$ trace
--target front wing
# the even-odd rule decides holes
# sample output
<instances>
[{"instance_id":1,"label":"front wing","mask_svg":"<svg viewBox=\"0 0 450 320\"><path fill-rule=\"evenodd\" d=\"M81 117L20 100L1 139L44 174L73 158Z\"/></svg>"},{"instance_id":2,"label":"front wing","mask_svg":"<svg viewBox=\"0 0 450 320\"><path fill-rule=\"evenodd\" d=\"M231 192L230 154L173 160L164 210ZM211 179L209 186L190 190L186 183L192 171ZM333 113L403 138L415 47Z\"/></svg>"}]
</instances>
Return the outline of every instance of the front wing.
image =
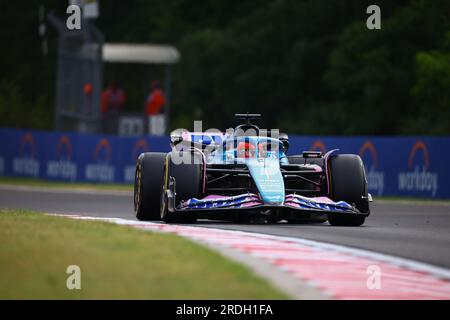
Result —
<instances>
[{"instance_id":1,"label":"front wing","mask_svg":"<svg viewBox=\"0 0 450 320\"><path fill-rule=\"evenodd\" d=\"M177 202L172 188L169 187L168 194L168 209L172 212L206 212L210 213L232 211L261 211L269 209L288 211L295 211L299 213L337 214L360 215L368 215L358 211L355 207L346 202L342 201L335 202L326 197L314 197L310 198L296 194L289 194L285 196L285 201L281 204L277 204L263 203L258 195L253 193L249 193L233 196L210 195L201 199L193 198L186 201Z\"/></svg>"}]
</instances>

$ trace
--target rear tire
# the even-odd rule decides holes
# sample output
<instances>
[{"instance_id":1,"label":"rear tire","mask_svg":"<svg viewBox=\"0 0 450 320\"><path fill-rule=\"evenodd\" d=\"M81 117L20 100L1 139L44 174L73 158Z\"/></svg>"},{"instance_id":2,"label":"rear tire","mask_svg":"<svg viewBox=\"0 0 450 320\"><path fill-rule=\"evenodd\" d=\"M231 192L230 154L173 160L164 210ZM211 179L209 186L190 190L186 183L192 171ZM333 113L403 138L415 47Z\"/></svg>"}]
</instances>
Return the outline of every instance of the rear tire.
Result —
<instances>
[{"instance_id":1,"label":"rear tire","mask_svg":"<svg viewBox=\"0 0 450 320\"><path fill-rule=\"evenodd\" d=\"M203 179L203 159L201 155L197 153L193 154L194 163L187 163L175 164L172 160L172 153L169 157L165 170L168 170L168 180L171 177L175 179L175 206L179 205L181 201L185 201L192 198L200 198L202 194ZM164 186L164 190L162 194L161 211L160 216L163 221L169 223L195 223L197 219L196 214L188 211L182 212L169 212L168 207L166 193L168 186L168 181L166 181L167 185Z\"/></svg>"},{"instance_id":2,"label":"rear tire","mask_svg":"<svg viewBox=\"0 0 450 320\"><path fill-rule=\"evenodd\" d=\"M354 206L362 213L367 214L363 216L350 215L348 216L337 214L328 214L329 223L334 226L361 226L365 221L366 216L370 213L369 206L367 181L364 166L360 157L356 155L345 154L341 155L332 156L329 161L329 178L331 181L331 190L330 198L335 201L344 201Z\"/></svg>"},{"instance_id":3,"label":"rear tire","mask_svg":"<svg viewBox=\"0 0 450 320\"><path fill-rule=\"evenodd\" d=\"M164 153L152 153L144 153L139 156L137 163L135 176L134 195L134 207L136 216L138 220L151 221L160 221L160 216L159 212L160 204L160 197L161 187L163 183L163 171L166 154Z\"/></svg>"}]
</instances>

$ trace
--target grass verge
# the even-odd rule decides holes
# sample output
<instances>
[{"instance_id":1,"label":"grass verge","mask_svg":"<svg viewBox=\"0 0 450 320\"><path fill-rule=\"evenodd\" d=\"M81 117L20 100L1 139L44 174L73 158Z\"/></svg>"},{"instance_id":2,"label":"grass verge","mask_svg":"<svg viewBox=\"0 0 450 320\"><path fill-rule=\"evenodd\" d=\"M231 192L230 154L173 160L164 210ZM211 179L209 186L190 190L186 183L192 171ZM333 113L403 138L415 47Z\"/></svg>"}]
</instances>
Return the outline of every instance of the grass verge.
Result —
<instances>
[{"instance_id":1,"label":"grass verge","mask_svg":"<svg viewBox=\"0 0 450 320\"><path fill-rule=\"evenodd\" d=\"M146 232L127 227L101 222L93 222L74 220L24 211L13 211L1 210L0 215L0 299L284 299L288 298L246 268L205 247L201 246L175 235ZM68 265L78 265L81 270L81 290L68 290L65 283L70 275L66 273Z\"/></svg>"}]
</instances>

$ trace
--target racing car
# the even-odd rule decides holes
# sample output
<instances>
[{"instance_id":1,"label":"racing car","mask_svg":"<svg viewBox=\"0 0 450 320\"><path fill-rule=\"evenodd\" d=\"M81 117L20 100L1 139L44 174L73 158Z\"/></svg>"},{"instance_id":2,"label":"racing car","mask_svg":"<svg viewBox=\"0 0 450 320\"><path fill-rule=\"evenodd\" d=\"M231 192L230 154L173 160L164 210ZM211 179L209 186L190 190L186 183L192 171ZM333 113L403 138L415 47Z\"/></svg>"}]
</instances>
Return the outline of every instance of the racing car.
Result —
<instances>
[{"instance_id":1,"label":"racing car","mask_svg":"<svg viewBox=\"0 0 450 320\"><path fill-rule=\"evenodd\" d=\"M362 160L357 154L339 154L337 150L331 150L325 154L315 151L305 151L297 155L288 155L289 145L289 138L287 134L280 133L273 135L271 130L261 130L253 121L262 117L258 114L236 114L236 118L244 121L229 133L204 133L176 130L171 135L171 152L167 153L147 152L140 155L137 160L134 190L134 205L136 217L140 220L155 221L161 220L167 223L193 223L200 219L221 220L237 222L260 221L275 223L284 220L289 223L322 222L328 221L332 226L361 226L370 212L369 204L372 200L369 193L365 170Z\"/></svg>"}]
</instances>

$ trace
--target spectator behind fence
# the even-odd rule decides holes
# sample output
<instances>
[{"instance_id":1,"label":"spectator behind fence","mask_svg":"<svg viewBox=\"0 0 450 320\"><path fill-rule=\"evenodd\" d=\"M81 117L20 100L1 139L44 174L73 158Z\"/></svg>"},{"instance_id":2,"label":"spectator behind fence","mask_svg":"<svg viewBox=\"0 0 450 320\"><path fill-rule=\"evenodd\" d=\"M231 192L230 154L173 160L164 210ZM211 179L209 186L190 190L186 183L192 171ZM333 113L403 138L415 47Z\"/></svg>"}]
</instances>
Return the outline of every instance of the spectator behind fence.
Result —
<instances>
[{"instance_id":1,"label":"spectator behind fence","mask_svg":"<svg viewBox=\"0 0 450 320\"><path fill-rule=\"evenodd\" d=\"M148 118L149 133L155 135L164 135L165 131L165 121L164 108L166 101L164 93L160 87L159 81L153 80L151 83L151 91L148 96L146 100L145 108L145 112Z\"/></svg>"},{"instance_id":2,"label":"spectator behind fence","mask_svg":"<svg viewBox=\"0 0 450 320\"><path fill-rule=\"evenodd\" d=\"M101 101L101 110L103 117L102 122L103 132L110 134L117 134L118 128L119 116L120 112L124 109L126 98L124 91L117 85L116 81L111 81L111 82L108 88L102 92Z\"/></svg>"},{"instance_id":3,"label":"spectator behind fence","mask_svg":"<svg viewBox=\"0 0 450 320\"><path fill-rule=\"evenodd\" d=\"M86 114L89 114L93 112L93 106L92 102L93 96L93 87L91 83L90 82L86 82L83 86L83 103L82 112Z\"/></svg>"}]
</instances>

